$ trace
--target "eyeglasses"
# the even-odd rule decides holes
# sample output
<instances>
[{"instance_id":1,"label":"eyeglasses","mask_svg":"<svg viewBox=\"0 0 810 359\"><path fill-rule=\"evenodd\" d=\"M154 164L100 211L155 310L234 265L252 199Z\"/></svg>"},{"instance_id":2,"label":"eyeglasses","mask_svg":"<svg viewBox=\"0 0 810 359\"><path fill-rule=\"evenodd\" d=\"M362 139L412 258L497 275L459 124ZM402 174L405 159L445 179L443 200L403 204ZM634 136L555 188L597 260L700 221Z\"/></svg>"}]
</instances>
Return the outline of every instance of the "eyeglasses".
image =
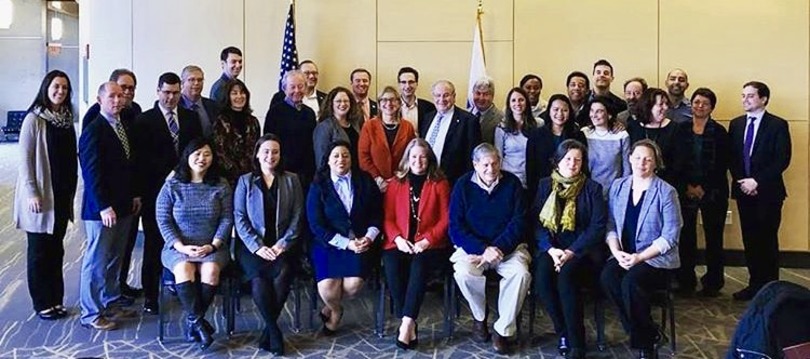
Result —
<instances>
[{"instance_id":1,"label":"eyeglasses","mask_svg":"<svg viewBox=\"0 0 810 359\"><path fill-rule=\"evenodd\" d=\"M394 103L399 102L399 100L398 98L394 98L384 97L385 98L380 98L379 101L381 103Z\"/></svg>"}]
</instances>

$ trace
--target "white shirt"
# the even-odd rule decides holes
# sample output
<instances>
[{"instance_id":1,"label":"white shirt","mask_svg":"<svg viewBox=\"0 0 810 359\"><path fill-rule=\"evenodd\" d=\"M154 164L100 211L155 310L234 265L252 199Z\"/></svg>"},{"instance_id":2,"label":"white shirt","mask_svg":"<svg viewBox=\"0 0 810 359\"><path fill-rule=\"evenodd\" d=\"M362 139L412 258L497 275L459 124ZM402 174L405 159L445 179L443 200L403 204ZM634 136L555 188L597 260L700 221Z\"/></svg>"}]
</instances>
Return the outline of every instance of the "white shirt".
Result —
<instances>
[{"instance_id":1,"label":"white shirt","mask_svg":"<svg viewBox=\"0 0 810 359\"><path fill-rule=\"evenodd\" d=\"M354 195L351 183L351 171L345 175L341 176L330 174L333 185L347 213L351 213L352 206ZM328 243L331 245L344 250L348 248L349 241L356 238L355 234L350 230L348 237L337 233L333 237ZM372 226L367 229L365 236L374 241L381 231L377 228Z\"/></svg>"},{"instance_id":2,"label":"white shirt","mask_svg":"<svg viewBox=\"0 0 810 359\"><path fill-rule=\"evenodd\" d=\"M414 128L418 130L418 99L414 98L414 102L412 106L408 105L404 98L401 99L402 102L401 113L403 119L404 118L413 124Z\"/></svg>"},{"instance_id":3,"label":"white shirt","mask_svg":"<svg viewBox=\"0 0 810 359\"><path fill-rule=\"evenodd\" d=\"M436 137L435 142L432 146L433 151L435 154L439 165L441 164L441 160L446 138L454 113L454 107L443 114L438 112L431 123L426 134L426 139L428 141L439 117L442 117L442 121L439 125L439 131Z\"/></svg>"},{"instance_id":4,"label":"white shirt","mask_svg":"<svg viewBox=\"0 0 810 359\"><path fill-rule=\"evenodd\" d=\"M317 90L314 90L311 95L305 95L302 102L307 106L311 108L315 113L317 118L320 109L318 100L317 95Z\"/></svg>"},{"instance_id":5,"label":"white shirt","mask_svg":"<svg viewBox=\"0 0 810 359\"><path fill-rule=\"evenodd\" d=\"M762 121L761 121L765 111L764 109L757 110L759 111L749 113L749 112L746 113L746 117L745 126L743 134L743 145L744 145L749 123L751 117L754 117L753 123L754 123L752 144L750 149L749 156L753 153L754 144L756 143L756 138L758 133L758 129L760 126Z\"/></svg>"},{"instance_id":6,"label":"white shirt","mask_svg":"<svg viewBox=\"0 0 810 359\"><path fill-rule=\"evenodd\" d=\"M170 128L169 124L169 120L168 113L170 112L173 114L174 118L178 125L178 130L180 126L179 124L179 120L177 111L177 107L174 107L176 108L170 110L164 107L158 102L158 106L162 113L166 122L168 128L169 127Z\"/></svg>"}]
</instances>

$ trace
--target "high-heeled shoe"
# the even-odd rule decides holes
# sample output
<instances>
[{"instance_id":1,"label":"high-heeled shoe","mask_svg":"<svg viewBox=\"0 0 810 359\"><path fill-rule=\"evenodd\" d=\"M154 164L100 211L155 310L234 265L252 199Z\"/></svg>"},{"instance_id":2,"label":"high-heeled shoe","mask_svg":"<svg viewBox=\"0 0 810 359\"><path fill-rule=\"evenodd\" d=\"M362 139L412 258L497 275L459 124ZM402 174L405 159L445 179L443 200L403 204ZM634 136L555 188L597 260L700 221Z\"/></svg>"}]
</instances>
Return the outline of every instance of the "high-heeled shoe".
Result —
<instances>
[{"instance_id":1,"label":"high-heeled shoe","mask_svg":"<svg viewBox=\"0 0 810 359\"><path fill-rule=\"evenodd\" d=\"M409 349L416 349L417 346L418 348L418 323L414 321L414 336L411 340L409 344Z\"/></svg>"},{"instance_id":2,"label":"high-heeled shoe","mask_svg":"<svg viewBox=\"0 0 810 359\"><path fill-rule=\"evenodd\" d=\"M213 341L212 333L206 329L203 323L206 320L203 318L197 318L196 320L192 321L191 325L194 333L199 337L200 341L200 349L205 350L210 347Z\"/></svg>"},{"instance_id":3,"label":"high-heeled shoe","mask_svg":"<svg viewBox=\"0 0 810 359\"><path fill-rule=\"evenodd\" d=\"M330 337L335 335L336 331L327 327L327 325L330 319L331 318L322 312L318 312L319 317L323 323L321 330L321 333L325 336Z\"/></svg>"}]
</instances>

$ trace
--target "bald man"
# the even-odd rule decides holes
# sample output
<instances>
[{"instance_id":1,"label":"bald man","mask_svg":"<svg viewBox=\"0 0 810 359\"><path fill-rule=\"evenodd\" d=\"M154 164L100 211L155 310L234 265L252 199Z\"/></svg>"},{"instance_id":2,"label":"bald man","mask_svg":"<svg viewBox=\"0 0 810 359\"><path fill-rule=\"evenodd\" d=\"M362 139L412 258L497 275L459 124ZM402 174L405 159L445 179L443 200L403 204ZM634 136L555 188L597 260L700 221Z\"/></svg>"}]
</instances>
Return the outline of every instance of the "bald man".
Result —
<instances>
[{"instance_id":1,"label":"bald man","mask_svg":"<svg viewBox=\"0 0 810 359\"><path fill-rule=\"evenodd\" d=\"M686 91L689 87L688 76L684 70L677 68L669 72L665 81L666 86L671 105L667 112L667 118L678 123L682 123L692 119L691 103L686 97Z\"/></svg>"}]
</instances>

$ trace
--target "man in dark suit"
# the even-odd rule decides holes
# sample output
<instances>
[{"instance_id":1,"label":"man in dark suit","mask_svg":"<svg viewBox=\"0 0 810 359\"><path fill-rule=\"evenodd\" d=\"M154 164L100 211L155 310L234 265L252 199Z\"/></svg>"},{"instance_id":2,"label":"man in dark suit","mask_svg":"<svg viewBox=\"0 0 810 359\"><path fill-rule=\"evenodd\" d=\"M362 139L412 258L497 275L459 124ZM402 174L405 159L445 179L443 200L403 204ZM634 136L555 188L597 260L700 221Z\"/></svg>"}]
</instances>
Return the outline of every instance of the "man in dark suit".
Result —
<instances>
[{"instance_id":1,"label":"man in dark suit","mask_svg":"<svg viewBox=\"0 0 810 359\"><path fill-rule=\"evenodd\" d=\"M468 112L455 106L455 87L449 80L440 80L433 84L431 91L434 101L436 111L427 114L419 124L419 135L429 142L439 162L440 167L448 179L451 185L464 174L472 170L472 164L469 160L472 151L481 141L481 129L475 117Z\"/></svg>"},{"instance_id":2,"label":"man in dark suit","mask_svg":"<svg viewBox=\"0 0 810 359\"><path fill-rule=\"evenodd\" d=\"M364 116L364 121L368 121L369 119L377 116L377 104L375 101L368 98L368 93L371 80L371 75L369 71L363 68L359 68L352 71L350 75L350 85L356 101Z\"/></svg>"},{"instance_id":3,"label":"man in dark suit","mask_svg":"<svg viewBox=\"0 0 810 359\"><path fill-rule=\"evenodd\" d=\"M157 90L158 100L153 108L140 115L135 122L136 146L142 150L138 159L138 169L139 183L142 187L144 203L142 219L144 234L144 242L142 274L142 281L145 295L144 312L148 314L157 314L158 289L162 268L160 257L164 241L157 226L155 214L156 198L167 176L177 164L179 154L192 139L202 136L202 129L197 114L178 106L181 96L180 77L174 73L163 73L159 78Z\"/></svg>"},{"instance_id":4,"label":"man in dark suit","mask_svg":"<svg viewBox=\"0 0 810 359\"><path fill-rule=\"evenodd\" d=\"M243 68L243 56L242 52L238 47L230 46L223 49L220 54L221 66L223 71L221 76L215 81L210 90L209 97L217 103L221 102L223 97L228 94L224 94L224 85L229 81L233 79L237 79Z\"/></svg>"},{"instance_id":5,"label":"man in dark suit","mask_svg":"<svg viewBox=\"0 0 810 359\"><path fill-rule=\"evenodd\" d=\"M135 147L131 145L131 127L119 117L125 102L122 88L116 83L111 81L101 85L98 92L98 101L100 105L100 113L82 132L79 142L79 156L85 189L83 194L81 215L87 235L87 249L83 257L80 286L81 325L99 330L112 330L117 328L116 320L135 317L134 311L117 307L115 303L124 303L118 278L130 228L133 224L133 214L140 212L141 202L137 185L133 180L135 173Z\"/></svg>"},{"instance_id":6,"label":"man in dark suit","mask_svg":"<svg viewBox=\"0 0 810 359\"><path fill-rule=\"evenodd\" d=\"M732 196L737 202L746 261L750 277L748 287L734 294L734 300L751 300L760 288L769 282L779 278L779 262L778 231L780 226L782 205L787 194L782 175L789 165L791 156L791 141L788 123L783 119L764 110L770 100L770 90L766 84L754 80L743 85L742 102L746 114L732 120L729 127L729 134L731 142L731 157L730 168L732 176Z\"/></svg>"},{"instance_id":7,"label":"man in dark suit","mask_svg":"<svg viewBox=\"0 0 810 359\"><path fill-rule=\"evenodd\" d=\"M181 75L181 93L182 97L180 103L182 107L196 113L199 119L203 136L208 137L212 136L212 130L219 111L219 105L214 101L201 95L204 83L204 72L200 67L193 65L189 65L183 68Z\"/></svg>"},{"instance_id":8,"label":"man in dark suit","mask_svg":"<svg viewBox=\"0 0 810 359\"><path fill-rule=\"evenodd\" d=\"M317 89L319 75L319 71L316 64L310 60L304 60L299 64L300 71L304 74L306 81L306 92L302 101L302 102L313 110L317 118L321 109L321 105L325 99L327 94ZM275 93L271 100L270 107L285 100L286 95L282 88L281 90Z\"/></svg>"},{"instance_id":9,"label":"man in dark suit","mask_svg":"<svg viewBox=\"0 0 810 359\"><path fill-rule=\"evenodd\" d=\"M132 123L136 116L142 112L141 106L137 103L133 101L137 84L137 80L134 73L130 70L121 68L113 71L109 77L109 81L115 82L122 88L123 92L124 107L120 115L123 121ZM86 112L82 120L82 129L86 129L90 122L98 117L100 112L100 107L99 103L94 103Z\"/></svg>"},{"instance_id":10,"label":"man in dark suit","mask_svg":"<svg viewBox=\"0 0 810 359\"><path fill-rule=\"evenodd\" d=\"M418 71L411 67L402 67L398 72L397 78L401 94L402 107L401 108L401 116L413 124L414 128L418 129L421 118L431 112L435 111L435 106L430 102L421 98L417 98L416 93L418 87L419 75Z\"/></svg>"}]
</instances>

